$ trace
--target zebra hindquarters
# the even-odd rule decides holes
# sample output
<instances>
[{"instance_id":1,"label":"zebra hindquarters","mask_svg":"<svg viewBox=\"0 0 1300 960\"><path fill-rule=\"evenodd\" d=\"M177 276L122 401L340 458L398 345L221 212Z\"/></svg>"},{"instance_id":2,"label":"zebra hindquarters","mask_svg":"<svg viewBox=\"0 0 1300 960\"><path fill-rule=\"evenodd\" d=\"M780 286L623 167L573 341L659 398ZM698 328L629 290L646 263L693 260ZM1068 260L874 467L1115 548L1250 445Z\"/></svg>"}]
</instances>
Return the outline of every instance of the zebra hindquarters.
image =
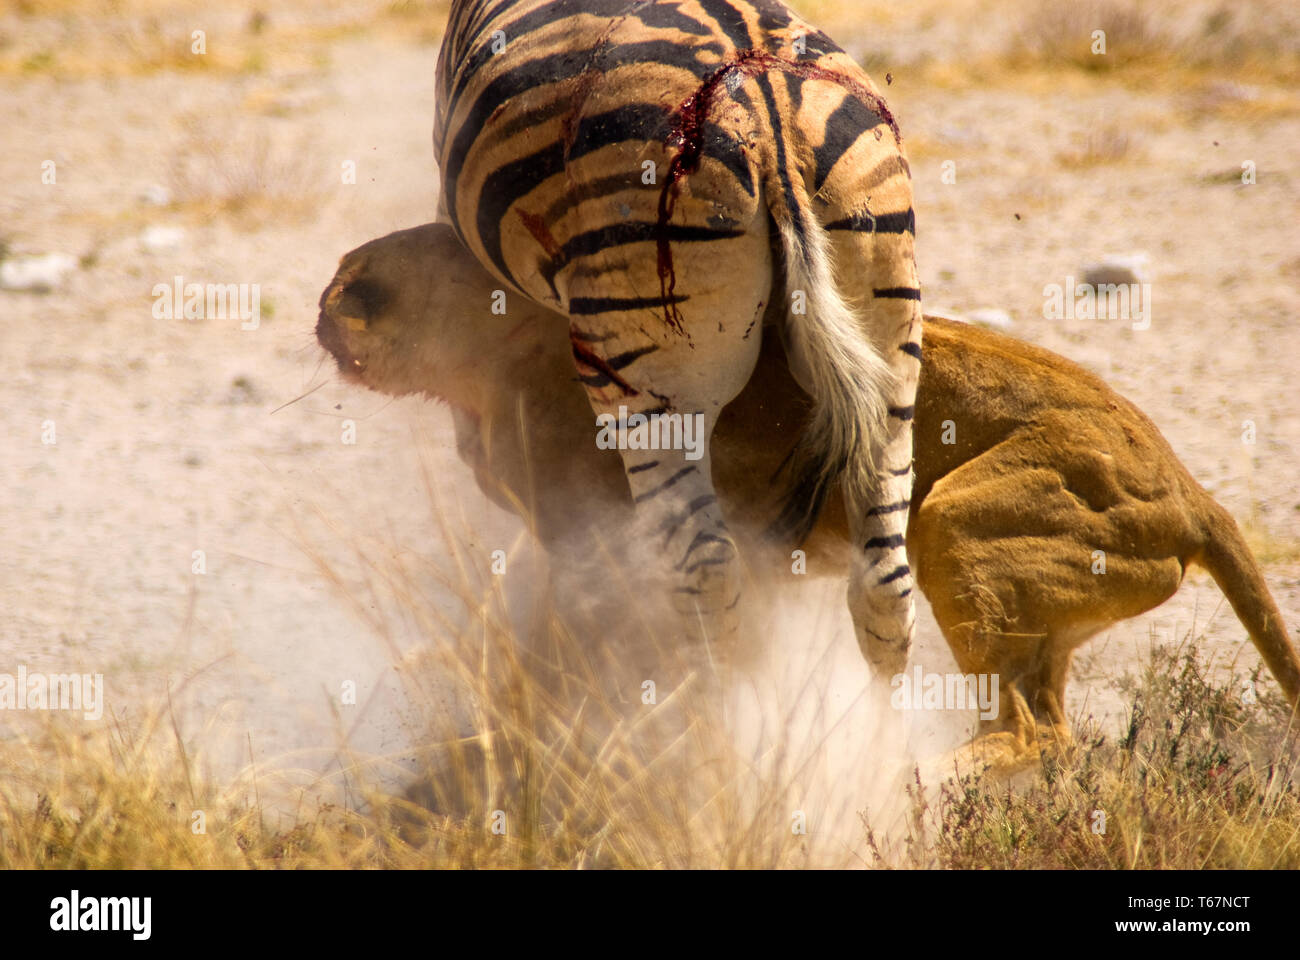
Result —
<instances>
[{"instance_id":1,"label":"zebra hindquarters","mask_svg":"<svg viewBox=\"0 0 1300 960\"><path fill-rule=\"evenodd\" d=\"M847 500L853 555L847 596L862 653L878 675L886 679L905 669L915 631L914 578L907 560L905 540L912 485L912 426L921 355L922 316L918 276L914 256L914 220L910 172L900 149L880 150L882 143L867 133L831 173L814 203L828 236L836 286L862 320L862 335L870 340L893 374L886 391L884 421L869 442L874 475L868 505ZM887 133L883 144L893 147Z\"/></svg>"},{"instance_id":2,"label":"zebra hindquarters","mask_svg":"<svg viewBox=\"0 0 1300 960\"><path fill-rule=\"evenodd\" d=\"M604 250L595 270L577 266L567 288L574 359L596 417L596 443L618 446L635 507L637 533L646 538L643 563L661 565L686 634L729 645L737 634L740 573L736 545L726 523L713 486L709 440L722 408L742 390L756 363L762 340L762 320L771 288L771 264L766 217L734 236L672 246L675 303L679 328L656 296L643 296L659 289L654 246L630 245Z\"/></svg>"}]
</instances>

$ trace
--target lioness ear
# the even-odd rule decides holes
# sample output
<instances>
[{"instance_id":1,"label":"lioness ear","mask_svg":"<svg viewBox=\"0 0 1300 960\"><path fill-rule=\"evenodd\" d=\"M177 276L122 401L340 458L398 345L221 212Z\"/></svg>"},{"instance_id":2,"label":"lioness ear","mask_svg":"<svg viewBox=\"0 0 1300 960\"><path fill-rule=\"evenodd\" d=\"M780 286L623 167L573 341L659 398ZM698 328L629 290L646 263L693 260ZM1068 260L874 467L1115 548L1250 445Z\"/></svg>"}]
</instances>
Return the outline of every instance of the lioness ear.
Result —
<instances>
[{"instance_id":1,"label":"lioness ear","mask_svg":"<svg viewBox=\"0 0 1300 960\"><path fill-rule=\"evenodd\" d=\"M354 331L362 331L366 329L369 318L365 301L348 290L344 288L334 302L332 311L336 320Z\"/></svg>"},{"instance_id":2,"label":"lioness ear","mask_svg":"<svg viewBox=\"0 0 1300 960\"><path fill-rule=\"evenodd\" d=\"M364 261L341 265L333 283L325 295L323 304L335 320L358 332L366 329L369 323L381 314L391 299L388 288L370 278L369 262Z\"/></svg>"}]
</instances>

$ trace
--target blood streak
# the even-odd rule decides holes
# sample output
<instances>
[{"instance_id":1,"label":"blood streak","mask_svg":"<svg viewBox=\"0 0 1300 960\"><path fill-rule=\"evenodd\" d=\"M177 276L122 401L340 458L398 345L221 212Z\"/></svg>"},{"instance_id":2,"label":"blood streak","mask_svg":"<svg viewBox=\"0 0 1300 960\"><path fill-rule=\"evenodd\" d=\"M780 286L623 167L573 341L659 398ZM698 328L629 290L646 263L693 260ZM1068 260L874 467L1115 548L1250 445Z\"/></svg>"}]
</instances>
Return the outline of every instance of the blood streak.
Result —
<instances>
[{"instance_id":1,"label":"blood streak","mask_svg":"<svg viewBox=\"0 0 1300 960\"><path fill-rule=\"evenodd\" d=\"M670 162L659 197L656 230L657 268L666 323L679 333L684 332L681 315L674 299L676 277L669 237L669 225L679 193L678 183L683 177L699 170L703 151L704 127L717 90L731 72L742 68L742 64L757 55L756 51L751 50L738 53L724 63L691 95L682 102L674 116L672 129L668 138L668 144L678 149Z\"/></svg>"},{"instance_id":2,"label":"blood streak","mask_svg":"<svg viewBox=\"0 0 1300 960\"><path fill-rule=\"evenodd\" d=\"M681 315L673 296L676 284L675 268L671 249L669 225L679 193L682 178L698 171L703 157L705 126L719 89L733 72L749 77L772 69L807 79L821 80L838 84L872 109L891 129L897 142L901 142L901 136L895 119L882 98L856 79L813 64L789 61L762 51L749 49L737 52L727 59L689 96L679 105L666 143L677 150L669 165L659 197L656 228L657 266L665 318L668 325L679 333L684 332Z\"/></svg>"},{"instance_id":3,"label":"blood streak","mask_svg":"<svg viewBox=\"0 0 1300 960\"><path fill-rule=\"evenodd\" d=\"M562 256L563 249L551 232L543 217L516 208L515 212L525 227L553 261L559 260Z\"/></svg>"},{"instance_id":4,"label":"blood streak","mask_svg":"<svg viewBox=\"0 0 1300 960\"><path fill-rule=\"evenodd\" d=\"M634 388L612 368L608 362L593 351L577 337L571 331L570 336L573 354L578 363L596 371L608 378L614 384L621 388L626 396L639 396L639 391Z\"/></svg>"}]
</instances>

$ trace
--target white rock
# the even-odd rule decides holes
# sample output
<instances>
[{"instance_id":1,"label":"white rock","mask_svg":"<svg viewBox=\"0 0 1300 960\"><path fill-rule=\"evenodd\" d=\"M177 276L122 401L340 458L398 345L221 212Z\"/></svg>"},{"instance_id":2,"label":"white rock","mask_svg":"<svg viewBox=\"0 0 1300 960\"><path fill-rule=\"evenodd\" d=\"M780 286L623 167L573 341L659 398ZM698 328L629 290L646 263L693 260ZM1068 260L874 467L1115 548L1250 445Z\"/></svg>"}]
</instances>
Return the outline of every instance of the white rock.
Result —
<instances>
[{"instance_id":1,"label":"white rock","mask_svg":"<svg viewBox=\"0 0 1300 960\"><path fill-rule=\"evenodd\" d=\"M945 125L939 127L937 131L939 137L951 144L959 146L979 146L985 144L985 138L975 128L953 125Z\"/></svg>"},{"instance_id":2,"label":"white rock","mask_svg":"<svg viewBox=\"0 0 1300 960\"><path fill-rule=\"evenodd\" d=\"M276 114L281 115L296 113L313 108L323 100L323 96L319 91L312 89L299 89L281 92L269 103L269 109Z\"/></svg>"},{"instance_id":3,"label":"white rock","mask_svg":"<svg viewBox=\"0 0 1300 960\"><path fill-rule=\"evenodd\" d=\"M1140 252L1131 254L1106 254L1101 261L1085 265L1083 269L1083 281L1092 285L1111 284L1145 283L1149 281L1149 257L1147 253Z\"/></svg>"},{"instance_id":4,"label":"white rock","mask_svg":"<svg viewBox=\"0 0 1300 960\"><path fill-rule=\"evenodd\" d=\"M1218 81L1210 84L1204 93L1210 100L1223 101L1235 101L1252 102L1260 100L1263 95L1261 87L1228 81Z\"/></svg>"},{"instance_id":5,"label":"white rock","mask_svg":"<svg viewBox=\"0 0 1300 960\"><path fill-rule=\"evenodd\" d=\"M165 187L158 184L151 184L143 189L139 195L139 200L143 203L154 206L167 206L171 201L171 192Z\"/></svg>"},{"instance_id":6,"label":"white rock","mask_svg":"<svg viewBox=\"0 0 1300 960\"><path fill-rule=\"evenodd\" d=\"M1010 330L1014 325L1014 321L1007 311L996 308L983 308L969 312L967 316L968 322L991 329L1002 331Z\"/></svg>"},{"instance_id":7,"label":"white rock","mask_svg":"<svg viewBox=\"0 0 1300 960\"><path fill-rule=\"evenodd\" d=\"M139 240L145 249L154 253L168 253L178 251L185 238L185 230L179 227L151 226L144 231Z\"/></svg>"},{"instance_id":8,"label":"white rock","mask_svg":"<svg viewBox=\"0 0 1300 960\"><path fill-rule=\"evenodd\" d=\"M65 254L51 253L42 255L16 257L0 262L0 288L17 291L49 292L61 286L68 274L77 267L77 259Z\"/></svg>"}]
</instances>

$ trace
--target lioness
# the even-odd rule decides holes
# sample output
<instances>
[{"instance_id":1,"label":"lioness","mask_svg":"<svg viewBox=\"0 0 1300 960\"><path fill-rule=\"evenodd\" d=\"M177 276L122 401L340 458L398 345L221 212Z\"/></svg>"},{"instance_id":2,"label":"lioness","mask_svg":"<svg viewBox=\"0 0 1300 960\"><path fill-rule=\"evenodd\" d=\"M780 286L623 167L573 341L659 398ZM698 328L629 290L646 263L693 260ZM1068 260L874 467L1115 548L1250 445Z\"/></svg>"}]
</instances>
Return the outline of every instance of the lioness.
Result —
<instances>
[{"instance_id":1,"label":"lioness","mask_svg":"<svg viewBox=\"0 0 1300 960\"><path fill-rule=\"evenodd\" d=\"M1205 567L1222 589L1292 706L1300 709L1300 663L1280 614L1233 518L1193 479L1148 417L1087 371L1048 350L958 322L926 317L923 365L915 415L915 484L906 544L912 566L962 672L1000 676L1000 712L981 738L995 764L1012 764L1036 753L1039 738L1070 737L1063 707L1067 672L1074 648L1115 622L1151 610L1176 592L1190 563ZM347 379L391 395L421 393L451 404L459 451L487 495L507 509L531 514L542 542L557 546L586 532L598 507L631 505L618 454L597 448L595 426L575 377L567 339L544 321L544 311L515 296L502 316L490 310L496 283L462 249L449 226L429 224L372 241L343 256L335 278L321 297L317 336ZM757 367L744 392L723 412L712 439L716 485L729 514L760 530L777 514L772 479L799 437L809 403L788 371L780 340L768 330ZM809 562L847 569L847 522L834 497L813 531Z\"/></svg>"}]
</instances>

